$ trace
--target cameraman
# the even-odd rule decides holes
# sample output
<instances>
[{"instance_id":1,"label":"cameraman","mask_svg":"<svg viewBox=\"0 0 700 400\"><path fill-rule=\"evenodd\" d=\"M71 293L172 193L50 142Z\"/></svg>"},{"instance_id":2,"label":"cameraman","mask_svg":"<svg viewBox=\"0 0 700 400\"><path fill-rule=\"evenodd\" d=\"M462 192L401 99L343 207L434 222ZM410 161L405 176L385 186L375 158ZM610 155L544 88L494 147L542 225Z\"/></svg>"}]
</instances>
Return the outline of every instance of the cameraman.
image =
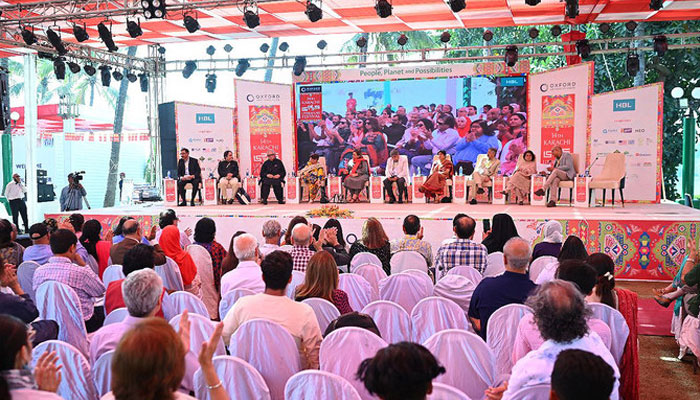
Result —
<instances>
[{"instance_id":1,"label":"cameraman","mask_svg":"<svg viewBox=\"0 0 700 400\"><path fill-rule=\"evenodd\" d=\"M62 189L60 200L61 212L82 210L82 198L87 195L85 188L79 182L82 177L78 174L77 177L72 173L68 175L68 185Z\"/></svg>"}]
</instances>

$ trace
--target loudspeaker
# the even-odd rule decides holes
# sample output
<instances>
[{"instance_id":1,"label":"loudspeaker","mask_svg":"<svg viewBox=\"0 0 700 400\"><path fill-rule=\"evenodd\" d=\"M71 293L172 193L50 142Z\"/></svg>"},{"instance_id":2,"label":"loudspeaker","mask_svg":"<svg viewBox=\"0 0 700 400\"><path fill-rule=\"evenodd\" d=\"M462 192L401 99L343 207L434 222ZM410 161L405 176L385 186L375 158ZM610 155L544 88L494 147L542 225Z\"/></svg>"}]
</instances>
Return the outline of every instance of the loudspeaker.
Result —
<instances>
[{"instance_id":1,"label":"loudspeaker","mask_svg":"<svg viewBox=\"0 0 700 400\"><path fill-rule=\"evenodd\" d=\"M168 177L168 171L173 179L177 179L177 170L178 154L176 133L175 104L174 102L158 104L158 113L160 129L160 139L161 163L163 178Z\"/></svg>"},{"instance_id":2,"label":"loudspeaker","mask_svg":"<svg viewBox=\"0 0 700 400\"><path fill-rule=\"evenodd\" d=\"M8 71L4 68L0 68L0 131L4 131L11 127L10 114L10 105L9 84Z\"/></svg>"}]
</instances>

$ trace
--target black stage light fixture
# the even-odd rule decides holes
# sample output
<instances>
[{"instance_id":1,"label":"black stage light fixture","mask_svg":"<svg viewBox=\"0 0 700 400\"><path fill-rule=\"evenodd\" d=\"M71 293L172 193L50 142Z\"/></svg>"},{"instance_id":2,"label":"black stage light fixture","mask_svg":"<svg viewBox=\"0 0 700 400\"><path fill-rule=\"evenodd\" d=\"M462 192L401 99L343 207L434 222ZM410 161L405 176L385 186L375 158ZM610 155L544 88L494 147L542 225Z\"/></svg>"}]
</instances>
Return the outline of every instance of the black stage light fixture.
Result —
<instances>
[{"instance_id":1,"label":"black stage light fixture","mask_svg":"<svg viewBox=\"0 0 700 400\"><path fill-rule=\"evenodd\" d=\"M115 44L113 38L111 30L102 22L97 25L99 35L105 45L110 52L114 52L118 50L118 48Z\"/></svg>"},{"instance_id":2,"label":"black stage light fixture","mask_svg":"<svg viewBox=\"0 0 700 400\"><path fill-rule=\"evenodd\" d=\"M359 48L363 48L367 46L367 41L366 37L362 36L361 37L357 39L356 44Z\"/></svg>"},{"instance_id":3,"label":"black stage light fixture","mask_svg":"<svg viewBox=\"0 0 700 400\"><path fill-rule=\"evenodd\" d=\"M96 71L95 67L89 64L85 64L83 68L84 72L89 76L93 76L96 72Z\"/></svg>"},{"instance_id":4,"label":"black stage light fixture","mask_svg":"<svg viewBox=\"0 0 700 400\"><path fill-rule=\"evenodd\" d=\"M398 44L402 47L406 45L408 41L408 37L404 34L400 34L399 38L397 40L397 44Z\"/></svg>"},{"instance_id":5,"label":"black stage light fixture","mask_svg":"<svg viewBox=\"0 0 700 400\"><path fill-rule=\"evenodd\" d=\"M140 28L140 20L136 21L127 19L126 28L131 38L136 38L144 34L143 33L141 26Z\"/></svg>"},{"instance_id":6,"label":"black stage light fixture","mask_svg":"<svg viewBox=\"0 0 700 400\"><path fill-rule=\"evenodd\" d=\"M656 11L660 10L663 6L664 0L651 0L649 6L651 10L656 10Z\"/></svg>"},{"instance_id":7,"label":"black stage light fixture","mask_svg":"<svg viewBox=\"0 0 700 400\"><path fill-rule=\"evenodd\" d=\"M304 71L307 63L306 61L306 57L304 56L297 56L296 55L295 60L293 67L293 72L295 76L300 76Z\"/></svg>"},{"instance_id":8,"label":"black stage light fixture","mask_svg":"<svg viewBox=\"0 0 700 400\"><path fill-rule=\"evenodd\" d=\"M136 82L137 78L138 79L136 75L133 72L129 71L128 73L127 71L126 77L129 82L132 83Z\"/></svg>"},{"instance_id":9,"label":"black stage light fixture","mask_svg":"<svg viewBox=\"0 0 700 400\"><path fill-rule=\"evenodd\" d=\"M659 35L654 37L654 43L653 47L655 52L659 57L663 57L664 56L668 49L668 42L667 37L663 35Z\"/></svg>"},{"instance_id":10,"label":"black stage light fixture","mask_svg":"<svg viewBox=\"0 0 700 400\"><path fill-rule=\"evenodd\" d=\"M440 41L443 43L447 43L451 40L451 36L450 32L446 31L445 31L441 34L440 39Z\"/></svg>"},{"instance_id":11,"label":"black stage light fixture","mask_svg":"<svg viewBox=\"0 0 700 400\"><path fill-rule=\"evenodd\" d=\"M324 50L327 46L327 42L325 40L321 40L317 43L317 47L321 50Z\"/></svg>"},{"instance_id":12,"label":"black stage light fixture","mask_svg":"<svg viewBox=\"0 0 700 400\"><path fill-rule=\"evenodd\" d=\"M449 0L449 5L452 11L456 13L461 11L465 9L466 7L466 1L464 0Z\"/></svg>"},{"instance_id":13,"label":"black stage light fixture","mask_svg":"<svg viewBox=\"0 0 700 400\"><path fill-rule=\"evenodd\" d=\"M105 65L101 65L99 68L101 76L101 82L103 86L108 87L110 86L112 77L111 74L110 67Z\"/></svg>"},{"instance_id":14,"label":"black stage light fixture","mask_svg":"<svg viewBox=\"0 0 700 400\"><path fill-rule=\"evenodd\" d=\"M149 86L149 82L148 77L146 74L142 73L140 75L139 73L140 87L141 91L144 93L148 92Z\"/></svg>"},{"instance_id":15,"label":"black stage light fixture","mask_svg":"<svg viewBox=\"0 0 700 400\"><path fill-rule=\"evenodd\" d=\"M55 48L59 55L64 55L68 52L60 37L56 32L50 28L46 30L47 37L52 46Z\"/></svg>"},{"instance_id":16,"label":"black stage light fixture","mask_svg":"<svg viewBox=\"0 0 700 400\"><path fill-rule=\"evenodd\" d=\"M489 30L487 30L483 33L482 37L484 41L489 42L493 39L493 32Z\"/></svg>"},{"instance_id":17,"label":"black stage light fixture","mask_svg":"<svg viewBox=\"0 0 700 400\"><path fill-rule=\"evenodd\" d=\"M250 63L248 59L239 59L235 71L236 75L239 77L243 76L243 75L249 67Z\"/></svg>"},{"instance_id":18,"label":"black stage light fixture","mask_svg":"<svg viewBox=\"0 0 700 400\"><path fill-rule=\"evenodd\" d=\"M536 39L539 35L539 30L535 27L533 27L528 30L528 34L531 39Z\"/></svg>"},{"instance_id":19,"label":"black stage light fixture","mask_svg":"<svg viewBox=\"0 0 700 400\"><path fill-rule=\"evenodd\" d=\"M185 62L185 66L183 69L182 74L185 79L187 79L194 73L197 68L197 65L195 61L187 61Z\"/></svg>"},{"instance_id":20,"label":"black stage light fixture","mask_svg":"<svg viewBox=\"0 0 700 400\"><path fill-rule=\"evenodd\" d=\"M166 48L162 46L159 45L157 49L157 50L159 54L164 55L166 52Z\"/></svg>"},{"instance_id":21,"label":"black stage light fixture","mask_svg":"<svg viewBox=\"0 0 700 400\"><path fill-rule=\"evenodd\" d=\"M74 24L73 27L73 34L77 41L79 42L83 42L88 40L89 39L89 35L86 30L85 25L81 26Z\"/></svg>"},{"instance_id":22,"label":"black stage light fixture","mask_svg":"<svg viewBox=\"0 0 700 400\"><path fill-rule=\"evenodd\" d=\"M525 0L525 3L530 6L534 6L538 5L541 1L542 0Z\"/></svg>"},{"instance_id":23,"label":"black stage light fixture","mask_svg":"<svg viewBox=\"0 0 700 400\"><path fill-rule=\"evenodd\" d=\"M71 61L67 63L68 67L71 72L71 73L76 74L80 72L81 70L81 69L80 65L75 62Z\"/></svg>"},{"instance_id":24,"label":"black stage light fixture","mask_svg":"<svg viewBox=\"0 0 700 400\"><path fill-rule=\"evenodd\" d=\"M21 35L23 39L24 42L28 45L32 45L38 42L38 40L36 36L29 28L25 26L22 30Z\"/></svg>"},{"instance_id":25,"label":"black stage light fixture","mask_svg":"<svg viewBox=\"0 0 700 400\"><path fill-rule=\"evenodd\" d=\"M197 19L192 16L188 14L184 16L183 20L184 26L189 33L194 33L200 29L200 25Z\"/></svg>"},{"instance_id":26,"label":"black stage light fixture","mask_svg":"<svg viewBox=\"0 0 700 400\"><path fill-rule=\"evenodd\" d=\"M576 42L576 47L578 55L584 59L586 59L590 57L591 50L589 42L587 39L581 39Z\"/></svg>"},{"instance_id":27,"label":"black stage light fixture","mask_svg":"<svg viewBox=\"0 0 700 400\"><path fill-rule=\"evenodd\" d=\"M285 52L289 49L289 44L285 41L280 44L278 48L280 51Z\"/></svg>"},{"instance_id":28,"label":"black stage light fixture","mask_svg":"<svg viewBox=\"0 0 700 400\"><path fill-rule=\"evenodd\" d=\"M323 18L323 14L322 9L311 1L312 0L307 0L305 13L310 21L313 23L318 21L322 19Z\"/></svg>"},{"instance_id":29,"label":"black stage light fixture","mask_svg":"<svg viewBox=\"0 0 700 400\"><path fill-rule=\"evenodd\" d=\"M376 10L377 15L381 18L386 18L392 15L392 11L393 7L389 0L376 0L375 10Z\"/></svg>"},{"instance_id":30,"label":"black stage light fixture","mask_svg":"<svg viewBox=\"0 0 700 400\"><path fill-rule=\"evenodd\" d=\"M599 28L600 32L604 34L608 33L611 29L611 25L608 23L601 23L599 26Z\"/></svg>"},{"instance_id":31,"label":"black stage light fixture","mask_svg":"<svg viewBox=\"0 0 700 400\"><path fill-rule=\"evenodd\" d=\"M43 59L54 61L55 57L53 53L38 51L37 54L38 58Z\"/></svg>"},{"instance_id":32,"label":"black stage light fixture","mask_svg":"<svg viewBox=\"0 0 700 400\"><path fill-rule=\"evenodd\" d=\"M573 19L579 16L579 1L577 0L566 0L565 9L565 14L567 18Z\"/></svg>"},{"instance_id":33,"label":"black stage light fixture","mask_svg":"<svg viewBox=\"0 0 700 400\"><path fill-rule=\"evenodd\" d=\"M216 52L216 48L212 45L211 45L206 48L206 53L211 56L213 56L215 53Z\"/></svg>"},{"instance_id":34,"label":"black stage light fixture","mask_svg":"<svg viewBox=\"0 0 700 400\"><path fill-rule=\"evenodd\" d=\"M625 25L626 29L630 32L634 32L638 25L635 21L631 20L625 23Z\"/></svg>"},{"instance_id":35,"label":"black stage light fixture","mask_svg":"<svg viewBox=\"0 0 700 400\"><path fill-rule=\"evenodd\" d=\"M640 63L639 56L635 53L629 53L626 60L626 67L627 73L631 76L635 76L639 71L640 67Z\"/></svg>"},{"instance_id":36,"label":"black stage light fixture","mask_svg":"<svg viewBox=\"0 0 700 400\"><path fill-rule=\"evenodd\" d=\"M123 79L124 75L120 71L116 70L112 72L112 76L116 81L120 81Z\"/></svg>"},{"instance_id":37,"label":"black stage light fixture","mask_svg":"<svg viewBox=\"0 0 700 400\"><path fill-rule=\"evenodd\" d=\"M226 53L230 53L233 49L233 46L229 44L226 44L223 49Z\"/></svg>"},{"instance_id":38,"label":"black stage light fixture","mask_svg":"<svg viewBox=\"0 0 700 400\"><path fill-rule=\"evenodd\" d=\"M553 37L557 37L561 35L562 31L562 29L560 25L555 25L551 27L550 32Z\"/></svg>"},{"instance_id":39,"label":"black stage light fixture","mask_svg":"<svg viewBox=\"0 0 700 400\"><path fill-rule=\"evenodd\" d=\"M504 59L505 62L508 67L514 67L518 60L518 50L516 46L514 45L510 45L506 47Z\"/></svg>"},{"instance_id":40,"label":"black stage light fixture","mask_svg":"<svg viewBox=\"0 0 700 400\"><path fill-rule=\"evenodd\" d=\"M267 53L270 48L269 44L265 43L263 43L260 47L260 51L263 53Z\"/></svg>"},{"instance_id":41,"label":"black stage light fixture","mask_svg":"<svg viewBox=\"0 0 700 400\"><path fill-rule=\"evenodd\" d=\"M216 87L217 78L216 74L212 72L213 73L208 73L206 76L205 82L205 86L207 90L207 92L212 93L215 91Z\"/></svg>"},{"instance_id":42,"label":"black stage light fixture","mask_svg":"<svg viewBox=\"0 0 700 400\"><path fill-rule=\"evenodd\" d=\"M159 18L164 18L166 14L165 0L141 0L141 5L143 12L143 14L146 19Z\"/></svg>"},{"instance_id":43,"label":"black stage light fixture","mask_svg":"<svg viewBox=\"0 0 700 400\"><path fill-rule=\"evenodd\" d=\"M64 62L61 58L56 58L53 63L54 72L57 79L60 80L65 80L66 66Z\"/></svg>"},{"instance_id":44,"label":"black stage light fixture","mask_svg":"<svg viewBox=\"0 0 700 400\"><path fill-rule=\"evenodd\" d=\"M257 3L250 4L246 1L243 11L243 18L245 23L248 28L253 29L260 25L260 19L257 7Z\"/></svg>"}]
</instances>

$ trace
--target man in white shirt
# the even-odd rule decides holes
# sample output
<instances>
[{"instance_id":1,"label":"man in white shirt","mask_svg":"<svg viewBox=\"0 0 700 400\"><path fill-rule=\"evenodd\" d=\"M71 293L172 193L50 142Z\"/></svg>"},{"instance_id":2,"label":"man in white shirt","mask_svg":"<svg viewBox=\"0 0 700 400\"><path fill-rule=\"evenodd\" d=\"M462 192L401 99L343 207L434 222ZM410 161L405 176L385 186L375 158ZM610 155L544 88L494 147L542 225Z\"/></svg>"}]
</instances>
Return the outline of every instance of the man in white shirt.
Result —
<instances>
[{"instance_id":1,"label":"man in white shirt","mask_svg":"<svg viewBox=\"0 0 700 400\"><path fill-rule=\"evenodd\" d=\"M295 340L299 350L303 369L319 369L319 351L322 338L320 328L312 308L306 304L297 302L286 296L286 287L291 282L292 274L292 258L288 253L281 251L273 251L261 263L262 274L265 285L264 293L244 297L238 300L223 320L224 326L222 334L224 341L227 345L238 327L250 320L260 318L268 320L278 324L287 330Z\"/></svg>"},{"instance_id":2,"label":"man in white shirt","mask_svg":"<svg viewBox=\"0 0 700 400\"><path fill-rule=\"evenodd\" d=\"M24 225L24 232L28 232L28 221L26 204L24 198L26 190L21 181L19 174L15 173L12 180L6 185L4 193L10 205L14 226L18 226L19 215L21 215Z\"/></svg>"},{"instance_id":3,"label":"man in white shirt","mask_svg":"<svg viewBox=\"0 0 700 400\"><path fill-rule=\"evenodd\" d=\"M240 262L237 267L223 275L221 279L221 294L223 295L231 290L244 288L259 293L263 292L265 285L262 278L262 274L259 263L260 255L256 238L250 234L244 234L237 236L234 240L234 253Z\"/></svg>"},{"instance_id":4,"label":"man in white shirt","mask_svg":"<svg viewBox=\"0 0 700 400\"><path fill-rule=\"evenodd\" d=\"M279 244L281 235L281 225L275 220L269 220L264 223L262 230L262 235L265 241L266 242L259 247L260 252L263 257L279 248Z\"/></svg>"},{"instance_id":5,"label":"man in white shirt","mask_svg":"<svg viewBox=\"0 0 700 400\"><path fill-rule=\"evenodd\" d=\"M389 197L389 203L393 204L397 201L393 191L393 184L397 184L398 198L399 196L398 203L402 203L407 190L406 187L406 180L409 174L408 169L408 159L405 157L401 157L399 151L395 149L390 152L391 157L387 162L385 172L384 187Z\"/></svg>"}]
</instances>

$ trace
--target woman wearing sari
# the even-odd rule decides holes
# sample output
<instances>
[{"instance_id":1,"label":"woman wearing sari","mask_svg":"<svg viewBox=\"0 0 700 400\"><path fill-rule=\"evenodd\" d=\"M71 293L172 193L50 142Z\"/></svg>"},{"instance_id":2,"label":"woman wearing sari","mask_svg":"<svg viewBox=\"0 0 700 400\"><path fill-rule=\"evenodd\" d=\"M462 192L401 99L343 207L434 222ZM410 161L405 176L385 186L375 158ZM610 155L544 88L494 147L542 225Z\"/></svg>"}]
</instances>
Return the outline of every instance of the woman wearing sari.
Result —
<instances>
[{"instance_id":1,"label":"woman wearing sari","mask_svg":"<svg viewBox=\"0 0 700 400\"><path fill-rule=\"evenodd\" d=\"M180 242L180 232L175 225L168 225L163 229L158 242L165 255L175 261L179 268L185 290L201 298L200 288L201 282L197 272L197 267L189 253L182 249Z\"/></svg>"},{"instance_id":2,"label":"woman wearing sari","mask_svg":"<svg viewBox=\"0 0 700 400\"><path fill-rule=\"evenodd\" d=\"M349 173L345 178L343 182L344 187L350 192L349 202L359 202L359 193L364 189L366 184L369 180L369 165L359 150L355 150L353 153L353 166Z\"/></svg>"},{"instance_id":3,"label":"woman wearing sari","mask_svg":"<svg viewBox=\"0 0 700 400\"><path fill-rule=\"evenodd\" d=\"M537 170L535 156L533 152L528 149L518 160L516 168L512 175L508 178L505 193L509 195L509 198L516 202L520 205L524 205L524 200L527 198L530 191L531 181L531 176L536 174Z\"/></svg>"},{"instance_id":4,"label":"woman wearing sari","mask_svg":"<svg viewBox=\"0 0 700 400\"><path fill-rule=\"evenodd\" d=\"M451 179L454 173L454 168L452 162L448 159L444 150L440 150L437 154L438 158L433 164L431 173L423 184L419 189L420 192L424 193L427 200L434 199L445 194L445 183L447 179Z\"/></svg>"},{"instance_id":5,"label":"woman wearing sari","mask_svg":"<svg viewBox=\"0 0 700 400\"><path fill-rule=\"evenodd\" d=\"M319 193L320 190L323 190L323 182L326 176L325 166L319 163L319 154L311 154L307 164L299 173L301 181L309 194L309 203L313 203Z\"/></svg>"}]
</instances>

